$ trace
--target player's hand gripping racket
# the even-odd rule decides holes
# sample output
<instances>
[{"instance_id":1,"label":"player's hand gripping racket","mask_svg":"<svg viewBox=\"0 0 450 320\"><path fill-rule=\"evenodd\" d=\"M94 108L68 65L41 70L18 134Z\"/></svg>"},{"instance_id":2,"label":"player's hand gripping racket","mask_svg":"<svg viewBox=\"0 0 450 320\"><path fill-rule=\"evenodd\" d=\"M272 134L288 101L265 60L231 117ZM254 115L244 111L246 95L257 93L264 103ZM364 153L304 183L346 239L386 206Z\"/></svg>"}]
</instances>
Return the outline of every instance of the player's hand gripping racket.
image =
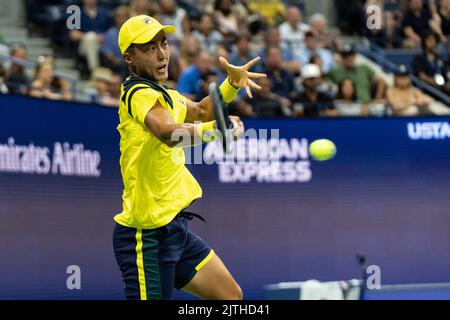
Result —
<instances>
[{"instance_id":1,"label":"player's hand gripping racket","mask_svg":"<svg viewBox=\"0 0 450 320\"><path fill-rule=\"evenodd\" d=\"M221 134L222 143L223 149L225 153L229 153L231 150L231 146L233 139L233 131L234 125L230 119L229 115L227 111L227 105L224 101L221 93L217 84L213 82L209 87L209 94L211 98L214 118L216 121L216 125Z\"/></svg>"}]
</instances>

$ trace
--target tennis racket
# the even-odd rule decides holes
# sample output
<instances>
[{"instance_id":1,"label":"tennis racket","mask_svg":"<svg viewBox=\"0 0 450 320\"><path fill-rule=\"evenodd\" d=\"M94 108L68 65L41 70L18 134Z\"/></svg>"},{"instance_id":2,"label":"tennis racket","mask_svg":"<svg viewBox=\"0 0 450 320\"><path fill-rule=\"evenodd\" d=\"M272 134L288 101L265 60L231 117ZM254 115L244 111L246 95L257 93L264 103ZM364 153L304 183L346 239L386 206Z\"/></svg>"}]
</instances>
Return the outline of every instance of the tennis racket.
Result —
<instances>
[{"instance_id":1,"label":"tennis racket","mask_svg":"<svg viewBox=\"0 0 450 320\"><path fill-rule=\"evenodd\" d=\"M227 111L227 105L224 101L221 93L217 84L214 82L209 85L209 93L212 101L212 105L214 118L216 122L217 127L221 134L222 143L223 149L225 153L229 153L231 150L231 146L233 139L232 131L233 127L233 124L230 119L229 115Z\"/></svg>"}]
</instances>

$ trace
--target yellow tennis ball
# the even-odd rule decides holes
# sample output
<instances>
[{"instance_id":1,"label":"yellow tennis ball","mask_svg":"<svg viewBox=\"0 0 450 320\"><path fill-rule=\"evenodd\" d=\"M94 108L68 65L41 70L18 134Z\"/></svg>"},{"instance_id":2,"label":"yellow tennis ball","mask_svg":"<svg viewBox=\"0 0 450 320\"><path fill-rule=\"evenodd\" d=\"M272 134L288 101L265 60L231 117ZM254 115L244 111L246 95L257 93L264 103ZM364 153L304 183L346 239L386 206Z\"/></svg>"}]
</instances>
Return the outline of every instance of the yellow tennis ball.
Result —
<instances>
[{"instance_id":1,"label":"yellow tennis ball","mask_svg":"<svg viewBox=\"0 0 450 320\"><path fill-rule=\"evenodd\" d=\"M309 149L310 154L315 160L320 161L325 161L330 159L334 157L336 153L336 148L335 144L331 141L327 139L319 139L321 140L316 140L310 144Z\"/></svg>"}]
</instances>

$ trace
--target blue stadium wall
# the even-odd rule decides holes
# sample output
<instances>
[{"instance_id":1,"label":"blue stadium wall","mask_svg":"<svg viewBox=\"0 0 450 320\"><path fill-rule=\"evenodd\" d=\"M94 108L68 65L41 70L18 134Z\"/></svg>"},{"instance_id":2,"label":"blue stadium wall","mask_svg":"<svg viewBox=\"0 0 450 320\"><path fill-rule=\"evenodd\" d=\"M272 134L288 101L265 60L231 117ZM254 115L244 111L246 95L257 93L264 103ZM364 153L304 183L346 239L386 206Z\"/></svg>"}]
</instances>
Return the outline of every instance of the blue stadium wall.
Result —
<instances>
[{"instance_id":1,"label":"blue stadium wall","mask_svg":"<svg viewBox=\"0 0 450 320\"><path fill-rule=\"evenodd\" d=\"M450 282L450 118L376 119L245 120L246 128L265 129L279 128L284 148L281 171L268 170L251 164L219 165L188 165L191 171L203 187L204 196L191 207L207 219L207 225L193 219L190 227L216 250L242 287L246 298L264 298L263 286L270 283L316 279L325 281L359 278L360 272L354 255L365 251L369 263L381 266L381 284ZM94 105L48 101L23 97L0 96L0 299L123 299L121 276L113 256L112 243L113 216L121 210L122 183L119 166L119 143L117 110ZM338 154L332 161L315 162L305 152L308 143L319 138L329 138L337 144ZM81 289L67 290L67 268L72 264L81 268ZM175 298L188 298L186 294L176 293Z\"/></svg>"}]
</instances>

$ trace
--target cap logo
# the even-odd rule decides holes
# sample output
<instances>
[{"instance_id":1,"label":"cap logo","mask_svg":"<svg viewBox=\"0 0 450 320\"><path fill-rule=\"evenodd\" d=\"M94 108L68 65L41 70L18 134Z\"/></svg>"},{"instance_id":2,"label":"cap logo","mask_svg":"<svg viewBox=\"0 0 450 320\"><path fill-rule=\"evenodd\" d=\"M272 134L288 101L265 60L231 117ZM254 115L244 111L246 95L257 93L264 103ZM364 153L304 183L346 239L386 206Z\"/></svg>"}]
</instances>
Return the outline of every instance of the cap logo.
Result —
<instances>
[{"instance_id":1,"label":"cap logo","mask_svg":"<svg viewBox=\"0 0 450 320\"><path fill-rule=\"evenodd\" d=\"M148 18L144 18L143 21L145 24L149 24L154 23L154 21Z\"/></svg>"}]
</instances>

